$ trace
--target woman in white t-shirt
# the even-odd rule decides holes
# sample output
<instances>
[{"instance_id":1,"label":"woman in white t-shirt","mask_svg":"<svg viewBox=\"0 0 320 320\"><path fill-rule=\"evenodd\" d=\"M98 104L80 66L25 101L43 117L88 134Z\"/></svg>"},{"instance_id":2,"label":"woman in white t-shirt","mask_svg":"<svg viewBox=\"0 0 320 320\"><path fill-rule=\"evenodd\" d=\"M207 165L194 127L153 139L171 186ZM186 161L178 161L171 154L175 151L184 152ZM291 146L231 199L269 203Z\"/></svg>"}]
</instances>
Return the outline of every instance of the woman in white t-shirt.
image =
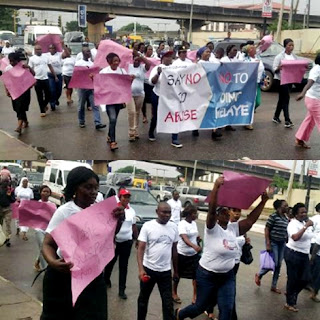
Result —
<instances>
[{"instance_id":1,"label":"woman in white t-shirt","mask_svg":"<svg viewBox=\"0 0 320 320\"><path fill-rule=\"evenodd\" d=\"M295 142L296 146L310 149L310 146L305 143L305 141L309 141L312 132L315 125L317 125L319 133L320 131L320 54L318 54L315 60L315 65L310 72L308 82L301 93L296 99L298 101L302 99L305 95L305 104L308 112L304 120L300 126L295 136L296 140Z\"/></svg>"},{"instance_id":2,"label":"woman in white t-shirt","mask_svg":"<svg viewBox=\"0 0 320 320\"><path fill-rule=\"evenodd\" d=\"M75 67L75 62L76 62L75 58L71 56L71 49L66 47L62 56L63 60L62 61L62 71L63 79L65 84L67 101L68 106L72 105L73 102L72 97L73 89L68 87Z\"/></svg>"},{"instance_id":3,"label":"woman in white t-shirt","mask_svg":"<svg viewBox=\"0 0 320 320\"><path fill-rule=\"evenodd\" d=\"M299 293L303 290L310 280L310 270L309 255L313 233L312 231L313 221L307 217L307 210L304 203L298 203L292 208L292 213L294 217L289 223L287 228L288 236L288 242L285 249L284 256L287 268L286 303L284 307L290 311L297 312L298 310L296 306Z\"/></svg>"},{"instance_id":4,"label":"woman in white t-shirt","mask_svg":"<svg viewBox=\"0 0 320 320\"><path fill-rule=\"evenodd\" d=\"M15 190L16 201L20 202L22 201L26 201L30 200L34 198L34 195L32 190L28 185L28 178L24 176L21 180L19 185ZM18 235L20 230L22 233L22 238L25 242L26 241L28 240L27 233L29 229L29 228L25 226L20 226L19 228L19 222L17 219L17 233Z\"/></svg>"},{"instance_id":5,"label":"woman in white t-shirt","mask_svg":"<svg viewBox=\"0 0 320 320\"><path fill-rule=\"evenodd\" d=\"M182 320L188 318L195 318L199 315L204 312L211 302L213 297L217 297L217 301L219 308L219 320L231 320L235 299L235 281L234 268L238 254L238 249L237 236L243 235L250 230L259 217L268 199L268 195L264 192L258 206L249 214L247 218L235 223L229 223L230 217L228 208L222 207L217 210L217 201L219 189L224 181L224 177L220 176L215 182L210 197L209 210L207 216L204 237L204 244L203 253L199 263L196 277L197 287L197 295L195 304L190 305L181 310L177 309L175 313L177 320Z\"/></svg>"},{"instance_id":6,"label":"woman in white t-shirt","mask_svg":"<svg viewBox=\"0 0 320 320\"><path fill-rule=\"evenodd\" d=\"M197 209L194 205L189 205L183 210L182 215L185 219L181 220L178 225L179 239L177 247L178 253L178 272L179 278L173 278L173 293L172 298L175 303L181 303L181 300L178 295L177 291L178 285L180 278L192 279L193 287L193 294L192 303L195 303L196 299L196 272L200 256L198 255L202 249L200 245L200 238L198 235L198 230L197 225L195 221L198 215L197 213Z\"/></svg>"}]
</instances>

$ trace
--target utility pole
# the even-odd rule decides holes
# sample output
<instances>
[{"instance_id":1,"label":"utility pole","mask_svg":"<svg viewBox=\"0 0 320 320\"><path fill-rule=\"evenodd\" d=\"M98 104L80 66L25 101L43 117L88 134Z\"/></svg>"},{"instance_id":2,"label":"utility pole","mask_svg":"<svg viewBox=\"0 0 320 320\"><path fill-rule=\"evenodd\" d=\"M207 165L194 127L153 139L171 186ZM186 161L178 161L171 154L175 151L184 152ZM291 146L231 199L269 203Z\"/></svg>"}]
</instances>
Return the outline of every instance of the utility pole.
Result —
<instances>
[{"instance_id":1,"label":"utility pole","mask_svg":"<svg viewBox=\"0 0 320 320\"><path fill-rule=\"evenodd\" d=\"M191 186L194 186L194 182L197 168L197 160L195 160L194 163L193 173L192 177Z\"/></svg>"},{"instance_id":2,"label":"utility pole","mask_svg":"<svg viewBox=\"0 0 320 320\"><path fill-rule=\"evenodd\" d=\"M192 24L193 14L193 10L194 0L191 0L191 7L190 14L189 27L188 38L188 42L192 42Z\"/></svg>"},{"instance_id":3,"label":"utility pole","mask_svg":"<svg viewBox=\"0 0 320 320\"><path fill-rule=\"evenodd\" d=\"M299 185L302 186L303 186L303 179L304 181L303 177L304 179L305 170L306 160L303 160L302 166L301 167L301 171L299 181Z\"/></svg>"},{"instance_id":4,"label":"utility pole","mask_svg":"<svg viewBox=\"0 0 320 320\"><path fill-rule=\"evenodd\" d=\"M294 178L295 171L297 162L297 160L294 160L293 162L293 166L291 170L289 182L288 186L287 197L287 202L289 205L290 207L290 203L291 197L292 189Z\"/></svg>"},{"instance_id":5,"label":"utility pole","mask_svg":"<svg viewBox=\"0 0 320 320\"><path fill-rule=\"evenodd\" d=\"M291 4L290 9L289 18L288 25L289 29L292 29L293 25L293 16L294 4L294 0L291 0Z\"/></svg>"},{"instance_id":6,"label":"utility pole","mask_svg":"<svg viewBox=\"0 0 320 320\"><path fill-rule=\"evenodd\" d=\"M307 11L308 9L307 14L307 23L306 26L307 24L307 29L309 29L309 24L310 12L311 0L308 0L308 6Z\"/></svg>"},{"instance_id":7,"label":"utility pole","mask_svg":"<svg viewBox=\"0 0 320 320\"><path fill-rule=\"evenodd\" d=\"M283 12L284 8L285 0L282 0L281 7L279 15L278 22L277 30L275 40L278 42L280 42L281 38L282 20L283 18Z\"/></svg>"}]
</instances>

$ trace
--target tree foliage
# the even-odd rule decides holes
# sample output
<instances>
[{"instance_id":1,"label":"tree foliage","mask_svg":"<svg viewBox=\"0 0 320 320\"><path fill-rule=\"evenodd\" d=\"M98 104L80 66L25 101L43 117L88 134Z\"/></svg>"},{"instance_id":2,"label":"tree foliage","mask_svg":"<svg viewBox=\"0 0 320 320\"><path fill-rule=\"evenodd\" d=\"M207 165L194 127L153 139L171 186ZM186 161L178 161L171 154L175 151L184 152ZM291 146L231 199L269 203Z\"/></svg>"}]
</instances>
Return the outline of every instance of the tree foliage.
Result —
<instances>
[{"instance_id":1,"label":"tree foliage","mask_svg":"<svg viewBox=\"0 0 320 320\"><path fill-rule=\"evenodd\" d=\"M78 31L79 29L78 25L78 21L74 20L72 21L70 21L66 23L66 32Z\"/></svg>"},{"instance_id":2,"label":"tree foliage","mask_svg":"<svg viewBox=\"0 0 320 320\"><path fill-rule=\"evenodd\" d=\"M133 173L134 169L134 167L132 166L128 166L121 168L116 171L118 173ZM136 168L135 171L136 175L142 175L146 176L149 175L149 172L145 171L146 170Z\"/></svg>"},{"instance_id":3,"label":"tree foliage","mask_svg":"<svg viewBox=\"0 0 320 320\"><path fill-rule=\"evenodd\" d=\"M14 9L8 8L1 6L0 9L0 17L1 15L0 24L0 30L3 30L14 31L14 22L13 17L14 13Z\"/></svg>"},{"instance_id":4,"label":"tree foliage","mask_svg":"<svg viewBox=\"0 0 320 320\"><path fill-rule=\"evenodd\" d=\"M276 174L275 174L272 181L271 185L280 189L284 190L288 188L289 181L281 177L280 175ZM295 189L304 188L304 187L299 185L299 183L294 181L293 184L293 189Z\"/></svg>"},{"instance_id":5,"label":"tree foliage","mask_svg":"<svg viewBox=\"0 0 320 320\"><path fill-rule=\"evenodd\" d=\"M281 30L289 30L289 29L293 30L298 29L302 29L303 27L303 25L299 23L294 23L294 24L290 29L289 26L288 21L284 20L283 19ZM268 30L269 32L273 32L275 33L277 31L278 19L274 21L273 22L273 23L268 26Z\"/></svg>"},{"instance_id":6,"label":"tree foliage","mask_svg":"<svg viewBox=\"0 0 320 320\"><path fill-rule=\"evenodd\" d=\"M152 32L152 30L149 26L138 24L140 23L136 23L136 31L139 32ZM130 32L130 33L134 31L134 23L131 23L127 25L120 28L119 31L123 31Z\"/></svg>"}]
</instances>

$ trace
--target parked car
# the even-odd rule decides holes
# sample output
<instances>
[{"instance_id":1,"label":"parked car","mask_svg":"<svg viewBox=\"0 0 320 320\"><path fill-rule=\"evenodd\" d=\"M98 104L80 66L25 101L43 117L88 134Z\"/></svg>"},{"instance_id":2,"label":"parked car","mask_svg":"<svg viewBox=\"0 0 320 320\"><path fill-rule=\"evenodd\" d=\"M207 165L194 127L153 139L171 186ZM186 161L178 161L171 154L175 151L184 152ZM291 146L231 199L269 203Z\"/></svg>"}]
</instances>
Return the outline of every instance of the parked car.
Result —
<instances>
[{"instance_id":1,"label":"parked car","mask_svg":"<svg viewBox=\"0 0 320 320\"><path fill-rule=\"evenodd\" d=\"M175 189L175 187L163 185L151 185L150 187L150 191L157 200L158 202L161 201L166 201L172 198L172 193Z\"/></svg>"},{"instance_id":2,"label":"parked car","mask_svg":"<svg viewBox=\"0 0 320 320\"><path fill-rule=\"evenodd\" d=\"M143 224L146 222L157 218L156 210L158 205L157 201L152 194L148 191L143 189L133 188L128 187L127 189L130 190L131 196L130 200L130 204L136 213L136 219L137 228L140 230ZM106 185L100 185L100 189L99 191L103 194L105 199L109 197L117 195L119 186Z\"/></svg>"},{"instance_id":3,"label":"parked car","mask_svg":"<svg viewBox=\"0 0 320 320\"><path fill-rule=\"evenodd\" d=\"M34 200L38 200L41 198L40 195L40 190L39 192L40 187L43 183L43 173L35 172L28 172L27 175L27 177L29 181L29 187L33 190L34 196Z\"/></svg>"},{"instance_id":4,"label":"parked car","mask_svg":"<svg viewBox=\"0 0 320 320\"><path fill-rule=\"evenodd\" d=\"M11 174L12 187L15 187L20 184L19 183L22 177L26 176L26 172L25 172L20 164L11 162L0 162L0 170L4 169L3 168L3 167L7 167Z\"/></svg>"},{"instance_id":5,"label":"parked car","mask_svg":"<svg viewBox=\"0 0 320 320\"><path fill-rule=\"evenodd\" d=\"M277 42L273 42L271 46L264 52L260 56L265 68L265 75L266 73L265 81L265 85L261 87L262 91L271 91L275 85L274 80L273 63L276 56L280 53L284 51L284 47ZM241 43L245 43L250 39L232 39L227 41L226 40L220 41L215 44L214 52L221 47L226 51L226 48L231 44L236 46L239 51ZM309 72L313 66L313 61L309 59L303 57L297 56L299 57L308 60L309 64L308 69L304 76L304 78L300 84L295 84L295 86L298 90L302 90L307 81ZM257 44L260 40L254 40L254 43Z\"/></svg>"},{"instance_id":6,"label":"parked car","mask_svg":"<svg viewBox=\"0 0 320 320\"><path fill-rule=\"evenodd\" d=\"M64 44L71 49L71 56L75 58L76 58L77 54L81 52L82 52L82 42L68 42ZM95 47L94 44L94 43L89 42L88 45L89 45L89 49L93 49Z\"/></svg>"},{"instance_id":7,"label":"parked car","mask_svg":"<svg viewBox=\"0 0 320 320\"><path fill-rule=\"evenodd\" d=\"M206 202L205 201L211 190L208 190L200 188L184 186L180 186L175 189L180 193L180 200L181 202L183 207L185 207L189 205L193 205L197 207L198 209L203 210L208 210L208 203Z\"/></svg>"}]
</instances>

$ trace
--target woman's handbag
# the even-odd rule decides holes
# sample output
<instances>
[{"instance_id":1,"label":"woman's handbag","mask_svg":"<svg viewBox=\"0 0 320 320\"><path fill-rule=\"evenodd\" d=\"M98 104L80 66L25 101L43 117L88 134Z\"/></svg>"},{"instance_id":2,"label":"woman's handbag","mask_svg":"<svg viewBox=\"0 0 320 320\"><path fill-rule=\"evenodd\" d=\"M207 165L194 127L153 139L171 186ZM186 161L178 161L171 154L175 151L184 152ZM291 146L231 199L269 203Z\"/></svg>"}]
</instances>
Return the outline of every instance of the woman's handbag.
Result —
<instances>
[{"instance_id":1,"label":"woman's handbag","mask_svg":"<svg viewBox=\"0 0 320 320\"><path fill-rule=\"evenodd\" d=\"M242 262L247 265L251 264L253 261L253 256L251 250L253 248L251 244L247 243L245 243L242 248L242 254L240 260Z\"/></svg>"},{"instance_id":2,"label":"woman's handbag","mask_svg":"<svg viewBox=\"0 0 320 320\"><path fill-rule=\"evenodd\" d=\"M269 252L265 250L261 251L260 252L260 270L264 269L267 270L273 270L274 272L275 267L275 263L273 257L273 255Z\"/></svg>"}]
</instances>

